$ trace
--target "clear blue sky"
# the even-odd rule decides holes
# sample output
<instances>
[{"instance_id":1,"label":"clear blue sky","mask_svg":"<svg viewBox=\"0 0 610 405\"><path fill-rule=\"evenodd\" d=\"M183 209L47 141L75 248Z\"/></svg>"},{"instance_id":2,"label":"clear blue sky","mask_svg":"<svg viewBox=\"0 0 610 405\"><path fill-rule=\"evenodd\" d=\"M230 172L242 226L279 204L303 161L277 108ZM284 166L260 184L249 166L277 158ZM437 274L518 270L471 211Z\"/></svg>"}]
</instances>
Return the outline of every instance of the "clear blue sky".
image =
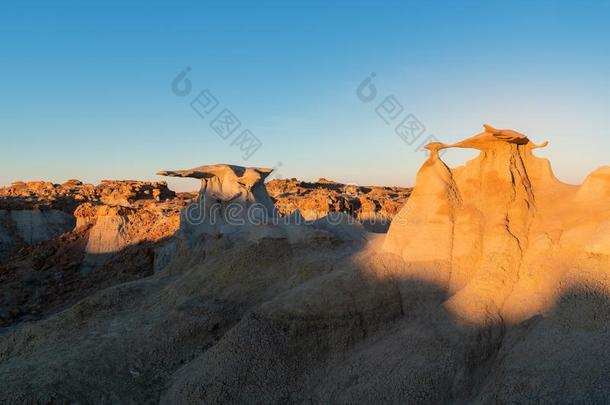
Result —
<instances>
[{"instance_id":1,"label":"clear blue sky","mask_svg":"<svg viewBox=\"0 0 610 405\"><path fill-rule=\"evenodd\" d=\"M579 183L587 173L610 160L610 1L342 2L265 2L164 2L152 1L58 2L3 1L0 6L0 185L16 180L46 179L57 182L74 177L95 183L103 178L156 179L155 171L222 162L273 167L281 161L280 176L308 179L327 178L354 183L410 185L425 156L401 140L375 112L375 106L390 94L426 126L427 132L448 143L478 132L483 122L524 132L537 141L548 139L551 145L539 154L550 157L560 179ZM264 145L245 163L238 147L220 138L210 127L211 116L201 119L188 104L203 89L209 89L220 102L214 114L227 107ZM171 81L187 66L191 67L192 94L182 97L172 94ZM367 104L356 98L356 87L373 71L378 98ZM449 163L457 163L473 154L450 152Z\"/></svg>"}]
</instances>

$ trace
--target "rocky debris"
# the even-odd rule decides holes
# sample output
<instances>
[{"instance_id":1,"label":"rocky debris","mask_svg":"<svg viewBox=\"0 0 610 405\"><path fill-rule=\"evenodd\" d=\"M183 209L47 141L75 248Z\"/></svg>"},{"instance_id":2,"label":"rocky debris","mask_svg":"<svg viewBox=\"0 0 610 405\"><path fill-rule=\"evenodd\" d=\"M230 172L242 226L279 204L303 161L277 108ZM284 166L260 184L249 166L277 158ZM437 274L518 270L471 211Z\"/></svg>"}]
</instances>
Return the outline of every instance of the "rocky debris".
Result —
<instances>
[{"instance_id":1,"label":"rocky debris","mask_svg":"<svg viewBox=\"0 0 610 405\"><path fill-rule=\"evenodd\" d=\"M173 194L164 183L106 181L97 186L84 185L79 181L71 180L60 186L41 182L24 183L0 190L4 197L0 203L13 209L0 210L0 266L0 292L3 297L0 301L0 326L47 315L96 291L114 284L150 275L159 268L163 260L160 254L167 246L178 229L180 212L195 197L188 193Z\"/></svg>"},{"instance_id":2,"label":"rocky debris","mask_svg":"<svg viewBox=\"0 0 610 405\"><path fill-rule=\"evenodd\" d=\"M88 202L80 205L75 211L76 225L73 230L50 240L23 247L17 255L0 267L0 308L5 308L4 312L0 311L0 327L19 321L38 318L63 308L67 305L94 292L115 284L151 275L155 270L161 267L159 255L167 248L178 229L180 213L190 199L175 199L170 203L164 204L149 200L136 207L97 205Z\"/></svg>"},{"instance_id":3,"label":"rocky debris","mask_svg":"<svg viewBox=\"0 0 610 405\"><path fill-rule=\"evenodd\" d=\"M163 201L174 198L176 194L168 188L166 182L147 182L127 180L103 180L99 185L85 184L78 180L71 179L61 185L42 181L24 182L14 182L8 187L0 188L0 209L11 210L54 209L61 210L71 214L77 206L84 202L100 203L111 205L123 205L128 206L138 201L147 200Z\"/></svg>"},{"instance_id":4,"label":"rocky debris","mask_svg":"<svg viewBox=\"0 0 610 405\"><path fill-rule=\"evenodd\" d=\"M322 178L313 183L300 181L296 179L274 179L266 184L268 192L281 215L289 215L297 209L306 220L314 220L322 218L331 213L342 212L353 216L369 230L375 232L386 232L392 219L402 207L413 190L409 188L376 186L360 186L339 183Z\"/></svg>"},{"instance_id":5,"label":"rocky debris","mask_svg":"<svg viewBox=\"0 0 610 405\"><path fill-rule=\"evenodd\" d=\"M81 204L87 203L97 205L116 206L138 208L151 202L169 208L181 209L193 196L185 193L177 195L169 189L165 182L117 181L104 180L98 185L84 184L80 181L72 179L60 185L45 181L23 182L15 182L9 187L0 188L0 263L23 247L53 239L73 229L76 224L75 211Z\"/></svg>"}]
</instances>

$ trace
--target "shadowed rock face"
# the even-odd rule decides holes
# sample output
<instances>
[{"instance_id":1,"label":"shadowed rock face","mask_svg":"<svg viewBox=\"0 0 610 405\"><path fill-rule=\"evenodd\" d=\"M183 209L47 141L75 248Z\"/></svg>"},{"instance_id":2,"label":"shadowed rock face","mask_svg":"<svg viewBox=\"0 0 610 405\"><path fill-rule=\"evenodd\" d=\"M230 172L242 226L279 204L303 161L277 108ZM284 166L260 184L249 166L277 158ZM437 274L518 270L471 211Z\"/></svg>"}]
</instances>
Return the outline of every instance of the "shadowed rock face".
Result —
<instances>
[{"instance_id":1,"label":"shadowed rock face","mask_svg":"<svg viewBox=\"0 0 610 405\"><path fill-rule=\"evenodd\" d=\"M150 275L165 264L169 246L168 240L177 232L180 212L191 196L176 195L163 183L153 183L130 181L106 181L97 186L89 185L73 180L60 185L44 182L15 183L10 187L0 189L0 212L0 327L27 320L37 319L59 310L94 292L112 285Z\"/></svg>"},{"instance_id":2,"label":"shadowed rock face","mask_svg":"<svg viewBox=\"0 0 610 405\"><path fill-rule=\"evenodd\" d=\"M73 216L57 209L44 210L34 209L32 210L0 210L0 262L8 258L19 249L34 244L53 239L70 230L74 227L75 222Z\"/></svg>"}]
</instances>

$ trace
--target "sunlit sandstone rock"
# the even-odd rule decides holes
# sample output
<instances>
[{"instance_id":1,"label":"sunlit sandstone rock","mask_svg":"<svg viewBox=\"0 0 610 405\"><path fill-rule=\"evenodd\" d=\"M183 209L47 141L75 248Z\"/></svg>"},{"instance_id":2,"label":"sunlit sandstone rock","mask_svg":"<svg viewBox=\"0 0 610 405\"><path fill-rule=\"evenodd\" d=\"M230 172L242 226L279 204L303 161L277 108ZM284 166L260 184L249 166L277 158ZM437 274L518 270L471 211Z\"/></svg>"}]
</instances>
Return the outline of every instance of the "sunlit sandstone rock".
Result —
<instances>
[{"instance_id":1,"label":"sunlit sandstone rock","mask_svg":"<svg viewBox=\"0 0 610 405\"><path fill-rule=\"evenodd\" d=\"M433 143L428 145L430 156L419 171L414 192L405 206L394 219L384 244L384 250L401 256L408 265L408 271L447 290L451 296L446 305L463 318L475 321L496 316L521 319L548 307L559 292L560 285L578 277L576 267L584 265L589 254L610 256L610 241L607 236L610 225L610 168L606 167L597 170L580 186L564 184L553 175L549 161L535 156L532 151L539 147L522 134L511 130L498 130L486 125L484 132L454 144ZM441 159L438 152L447 148L472 148L480 150L479 156L460 167L450 169ZM569 262L572 268L564 269ZM599 273L601 278L607 269Z\"/></svg>"}]
</instances>

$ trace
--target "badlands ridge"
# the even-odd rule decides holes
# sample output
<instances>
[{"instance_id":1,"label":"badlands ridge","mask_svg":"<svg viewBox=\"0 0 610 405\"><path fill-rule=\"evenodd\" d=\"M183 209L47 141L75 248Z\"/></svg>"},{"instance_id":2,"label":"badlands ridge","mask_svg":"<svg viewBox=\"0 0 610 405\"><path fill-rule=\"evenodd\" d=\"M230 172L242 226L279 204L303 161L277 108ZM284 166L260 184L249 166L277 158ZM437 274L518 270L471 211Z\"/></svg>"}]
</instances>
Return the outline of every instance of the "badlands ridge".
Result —
<instances>
[{"instance_id":1,"label":"badlands ridge","mask_svg":"<svg viewBox=\"0 0 610 405\"><path fill-rule=\"evenodd\" d=\"M610 399L610 357L606 348L610 335L610 166L597 169L579 186L567 185L554 178L549 161L533 155L537 145L518 132L485 126L483 132L456 144L429 143L430 155L419 170L414 190L301 183L295 180L264 182L270 169L217 165L165 172L160 175L201 178L202 186L198 197L175 195L162 183L117 183L107 192L79 184L42 186L46 191L35 193L19 184L5 193L0 234L4 255L0 275L4 329L0 329L0 403L371 403L608 403ZM461 167L449 168L438 154L444 148L475 148L481 153ZM392 219L387 234L381 232L377 219ZM19 187L29 197L17 197ZM408 198L401 210L395 206Z\"/></svg>"}]
</instances>

